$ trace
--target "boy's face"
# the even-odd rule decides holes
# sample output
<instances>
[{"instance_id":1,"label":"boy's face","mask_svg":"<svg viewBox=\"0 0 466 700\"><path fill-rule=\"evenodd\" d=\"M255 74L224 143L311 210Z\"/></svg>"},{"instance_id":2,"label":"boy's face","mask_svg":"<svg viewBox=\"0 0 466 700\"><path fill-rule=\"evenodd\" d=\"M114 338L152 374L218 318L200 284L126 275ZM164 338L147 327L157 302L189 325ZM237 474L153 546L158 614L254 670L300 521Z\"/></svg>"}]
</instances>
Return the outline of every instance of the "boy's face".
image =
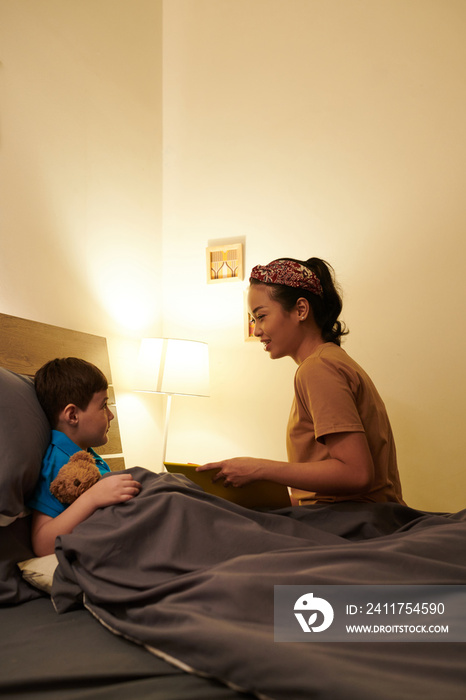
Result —
<instances>
[{"instance_id":1,"label":"boy's face","mask_svg":"<svg viewBox=\"0 0 466 700\"><path fill-rule=\"evenodd\" d=\"M74 439L76 443L83 449L90 447L97 447L106 444L108 440L108 432L111 420L115 417L108 407L108 394L106 389L95 393L85 410L77 409L78 422L77 429Z\"/></svg>"}]
</instances>

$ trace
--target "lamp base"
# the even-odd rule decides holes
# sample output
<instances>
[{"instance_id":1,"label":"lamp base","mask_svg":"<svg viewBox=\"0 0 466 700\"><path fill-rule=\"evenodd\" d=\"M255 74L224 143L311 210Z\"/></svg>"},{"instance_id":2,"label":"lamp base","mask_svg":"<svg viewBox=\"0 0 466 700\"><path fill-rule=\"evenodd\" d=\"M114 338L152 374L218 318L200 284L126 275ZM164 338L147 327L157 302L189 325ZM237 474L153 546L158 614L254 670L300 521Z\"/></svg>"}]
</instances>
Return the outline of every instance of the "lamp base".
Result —
<instances>
[{"instance_id":1,"label":"lamp base","mask_svg":"<svg viewBox=\"0 0 466 700\"><path fill-rule=\"evenodd\" d=\"M163 445L162 470L162 471L166 471L165 465L166 459L167 440L168 434L168 429L171 407L172 395L167 393L166 397L165 418L164 424Z\"/></svg>"}]
</instances>

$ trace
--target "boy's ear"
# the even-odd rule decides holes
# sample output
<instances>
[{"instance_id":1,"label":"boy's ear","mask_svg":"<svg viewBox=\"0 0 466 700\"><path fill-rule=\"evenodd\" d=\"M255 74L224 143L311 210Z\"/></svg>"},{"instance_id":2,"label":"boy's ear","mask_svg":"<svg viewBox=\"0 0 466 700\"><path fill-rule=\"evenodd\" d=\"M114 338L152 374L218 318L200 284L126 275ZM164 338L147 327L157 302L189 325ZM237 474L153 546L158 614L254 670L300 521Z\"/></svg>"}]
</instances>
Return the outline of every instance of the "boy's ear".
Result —
<instances>
[{"instance_id":1,"label":"boy's ear","mask_svg":"<svg viewBox=\"0 0 466 700\"><path fill-rule=\"evenodd\" d=\"M63 410L61 415L64 421L70 426L78 424L78 407L74 404L68 404Z\"/></svg>"}]
</instances>

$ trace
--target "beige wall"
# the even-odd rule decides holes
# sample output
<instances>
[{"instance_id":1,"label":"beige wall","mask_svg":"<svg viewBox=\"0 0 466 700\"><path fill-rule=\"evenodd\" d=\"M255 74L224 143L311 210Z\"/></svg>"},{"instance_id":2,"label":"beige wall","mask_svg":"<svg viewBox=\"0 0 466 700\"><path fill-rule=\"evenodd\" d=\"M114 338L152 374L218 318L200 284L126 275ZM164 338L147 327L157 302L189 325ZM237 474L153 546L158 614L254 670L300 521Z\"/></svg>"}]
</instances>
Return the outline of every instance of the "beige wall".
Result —
<instances>
[{"instance_id":1,"label":"beige wall","mask_svg":"<svg viewBox=\"0 0 466 700\"><path fill-rule=\"evenodd\" d=\"M123 387L128 383L125 360L135 338L160 331L162 315L161 270L162 239L161 202L162 155L161 142L161 0L0 0L1 200L0 259L0 311L109 337L116 385ZM154 450L142 450L133 427L131 397L125 397L120 409L124 445L133 461L141 461ZM153 407L141 407L140 426L148 428L143 435L154 435Z\"/></svg>"},{"instance_id":2,"label":"beige wall","mask_svg":"<svg viewBox=\"0 0 466 700\"><path fill-rule=\"evenodd\" d=\"M326 257L334 266L345 293L345 317L351 332L344 346L371 374L386 401L396 437L406 498L414 507L453 511L465 506L466 480L461 436L464 416L465 298L464 269L466 212L462 195L466 154L465 43L466 4L459 0L156 0L0 0L1 198L0 265L0 311L108 336L119 397L123 442L129 464L159 467L162 398L130 394L130 367L139 336L161 333L210 341L212 396L208 399L174 398L167 456L174 460L202 461L240 454L281 458L295 366L289 359L271 362L257 343L243 341L243 295L247 283L206 285L204 247L221 239L244 241L246 269L281 255Z\"/></svg>"},{"instance_id":3,"label":"beige wall","mask_svg":"<svg viewBox=\"0 0 466 700\"><path fill-rule=\"evenodd\" d=\"M465 296L466 212L463 193L466 157L466 78L465 3L446 0L173 0L164 4L164 329L166 333L187 333L210 340L213 387L211 399L178 399L175 405L169 452L172 458L201 460L237 454L282 457L294 367L289 360L270 361L256 344L242 342L242 285L205 285L204 246L218 239L244 237L247 269L282 255L306 258L314 254L331 261L344 288L345 318L351 331L344 347L370 372L387 404L397 441L401 471L407 503L424 509L455 510L466 504L466 473L461 434L465 413Z\"/></svg>"}]
</instances>

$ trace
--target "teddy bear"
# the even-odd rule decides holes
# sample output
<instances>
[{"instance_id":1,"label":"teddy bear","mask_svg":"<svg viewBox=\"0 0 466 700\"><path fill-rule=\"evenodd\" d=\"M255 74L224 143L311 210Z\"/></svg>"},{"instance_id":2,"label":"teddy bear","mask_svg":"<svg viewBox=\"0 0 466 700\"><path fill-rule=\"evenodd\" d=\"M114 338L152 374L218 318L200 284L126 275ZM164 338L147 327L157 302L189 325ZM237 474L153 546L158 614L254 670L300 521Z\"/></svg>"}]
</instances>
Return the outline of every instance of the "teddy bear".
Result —
<instances>
[{"instance_id":1,"label":"teddy bear","mask_svg":"<svg viewBox=\"0 0 466 700\"><path fill-rule=\"evenodd\" d=\"M50 492L63 504L71 504L83 493L97 482L101 476L100 472L95 463L95 460L89 452L83 450L72 455L67 463L61 467L56 477L50 485Z\"/></svg>"}]
</instances>

